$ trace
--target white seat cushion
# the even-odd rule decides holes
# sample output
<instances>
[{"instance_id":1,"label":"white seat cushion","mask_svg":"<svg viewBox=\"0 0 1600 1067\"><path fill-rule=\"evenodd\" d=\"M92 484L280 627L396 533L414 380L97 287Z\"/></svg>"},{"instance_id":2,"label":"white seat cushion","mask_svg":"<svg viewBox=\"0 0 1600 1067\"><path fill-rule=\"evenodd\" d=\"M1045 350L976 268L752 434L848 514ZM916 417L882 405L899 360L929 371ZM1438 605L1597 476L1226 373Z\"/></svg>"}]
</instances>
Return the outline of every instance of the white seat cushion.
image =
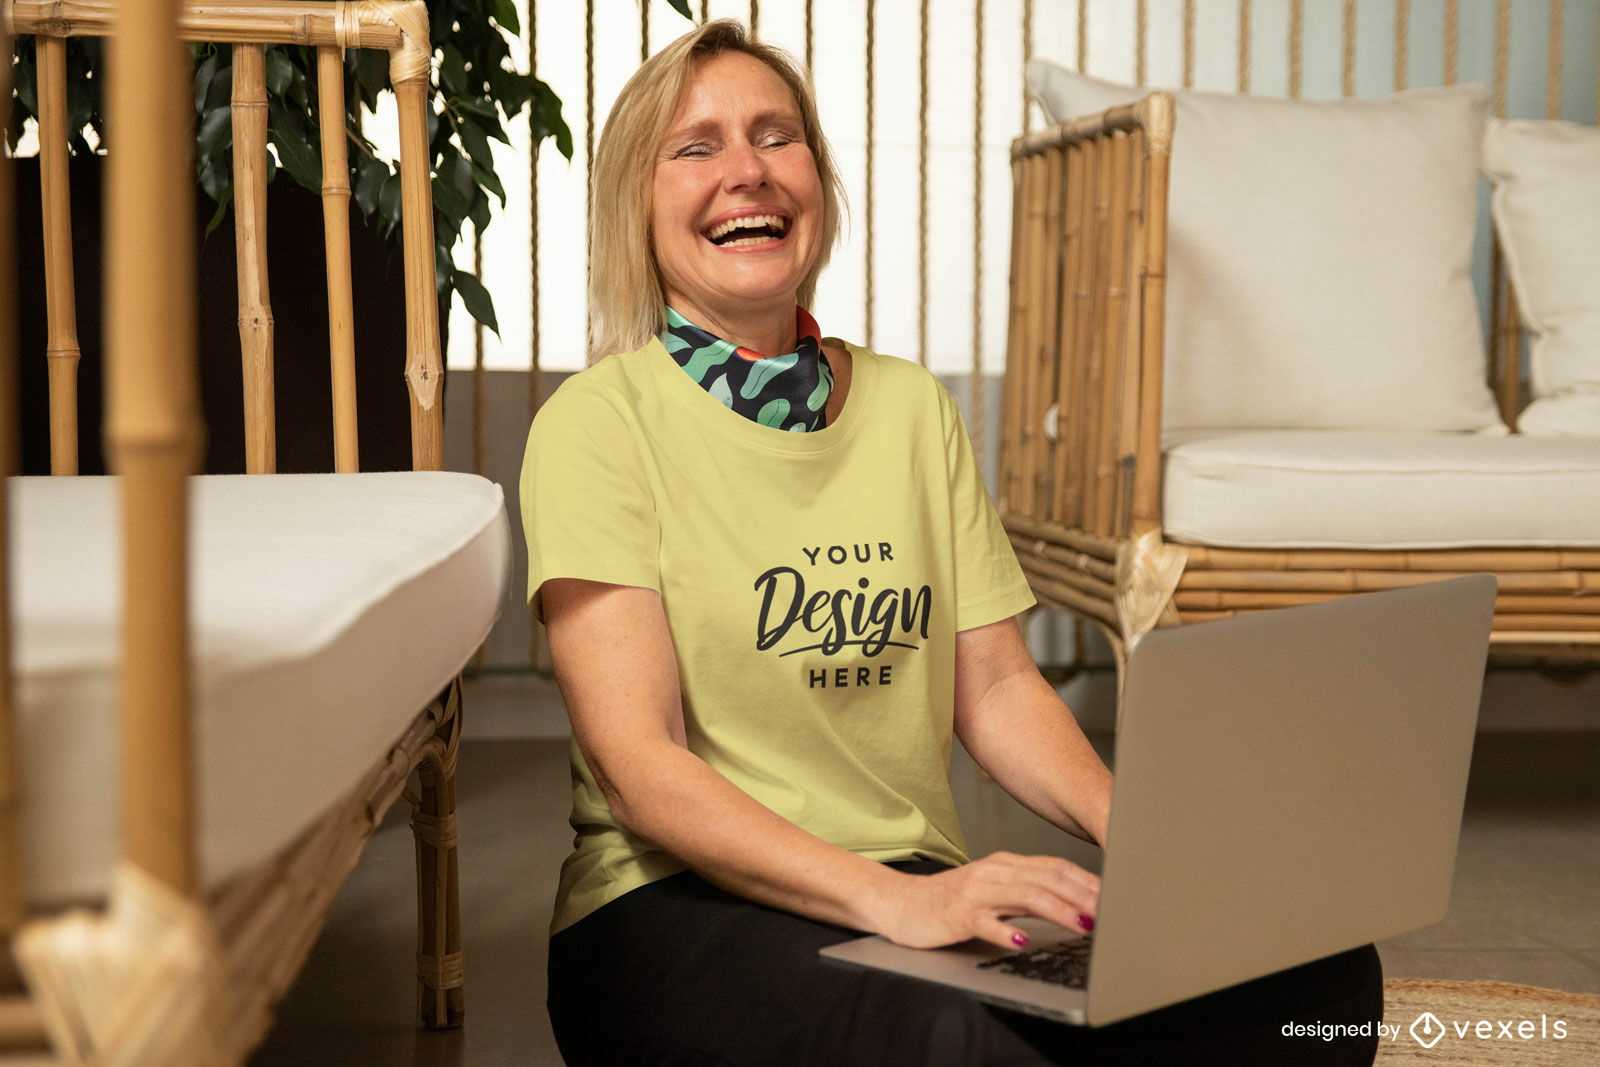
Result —
<instances>
[{"instance_id":1,"label":"white seat cushion","mask_svg":"<svg viewBox=\"0 0 1600 1067\"><path fill-rule=\"evenodd\" d=\"M1169 442L1165 455L1163 516L1166 536L1175 541L1215 546L1421 549L1484 546L1549 547L1600 546L1600 450L1592 439L1383 432L1262 431L1207 434Z\"/></svg>"},{"instance_id":2,"label":"white seat cushion","mask_svg":"<svg viewBox=\"0 0 1600 1067\"><path fill-rule=\"evenodd\" d=\"M201 878L208 891L279 851L363 777L483 642L506 596L510 538L500 486L470 474L402 472L352 475L213 476L192 479L190 576ZM101 898L119 851L115 688L122 612L120 479L79 477L11 479L14 600L27 902L36 909Z\"/></svg>"},{"instance_id":3,"label":"white seat cushion","mask_svg":"<svg viewBox=\"0 0 1600 1067\"><path fill-rule=\"evenodd\" d=\"M1400 93L1386 100L1307 101L1177 90L1171 166L1163 422L1168 429L1319 429L1501 431L1501 424L1487 385L1482 329L1470 273L1477 207L1477 165L1486 93L1479 85ZM1035 57L1027 66L1028 85L1052 121L1062 121L1133 101L1152 90L1097 81Z\"/></svg>"}]
</instances>

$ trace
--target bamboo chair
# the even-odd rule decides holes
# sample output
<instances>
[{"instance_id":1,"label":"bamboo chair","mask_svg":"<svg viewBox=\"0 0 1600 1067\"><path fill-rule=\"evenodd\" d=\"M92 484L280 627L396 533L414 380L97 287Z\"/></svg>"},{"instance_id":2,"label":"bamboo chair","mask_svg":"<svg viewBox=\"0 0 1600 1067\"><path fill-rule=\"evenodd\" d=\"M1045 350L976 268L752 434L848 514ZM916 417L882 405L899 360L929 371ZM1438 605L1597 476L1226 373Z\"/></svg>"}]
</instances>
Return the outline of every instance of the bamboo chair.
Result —
<instances>
[{"instance_id":1,"label":"bamboo chair","mask_svg":"<svg viewBox=\"0 0 1600 1067\"><path fill-rule=\"evenodd\" d=\"M1600 551L1581 547L1406 551L1289 549L1251 550L1172 543L1164 538L1162 515L1162 398L1167 192L1175 114L1170 94L1155 92L1137 104L1037 131L1013 141L1012 284L996 505L1039 602L1095 623L1110 640L1120 677L1130 646L1151 629L1483 572L1493 573L1500 583L1491 646L1493 659L1567 666L1600 664ZM1516 300L1495 241L1489 380L1504 420L1513 428L1524 397ZM1503 1L1496 73L1496 113L1505 115L1509 7ZM1347 4L1345 93L1352 92L1353 26ZM1551 64L1550 114L1559 115L1559 64ZM1447 26L1447 80L1454 81L1456 45ZM1240 92L1248 91L1248 59L1241 55ZM1404 21L1397 28L1398 56L1405 56ZM1297 37L1291 32L1291 67L1298 69ZM1404 58L1397 60L1397 89L1405 86ZM1552 17L1552 50L1559 46L1560 22ZM1146 39L1141 21L1138 55L1142 72ZM1194 13L1189 7L1184 31L1192 43Z\"/></svg>"},{"instance_id":2,"label":"bamboo chair","mask_svg":"<svg viewBox=\"0 0 1600 1067\"><path fill-rule=\"evenodd\" d=\"M344 115L342 53L347 46L387 50L400 112L409 383L415 471L442 470L442 399L426 120L430 57L427 11L421 1L143 0L118 7L104 0L0 2L0 30L37 35L49 244L53 458L57 474L75 470L71 288L65 200L64 37L112 34L108 109L116 136L108 188L108 443L123 488L127 609L120 699L122 854L105 914L29 915L23 893L18 764L4 579L0 566L0 943L0 1061L139 1064L236 1064L266 1035L274 1006L299 971L339 887L391 803L404 793L412 801L419 890L418 1011L429 1027L457 1027L464 1012L457 864L455 774L461 723L459 677L426 706L351 790L278 855L209 892L199 874L186 565L189 480L201 455L194 345L190 62L180 39L233 45L241 340L246 368L249 471L273 470L272 319L265 280L264 45L282 42L318 48L322 113ZM323 123L323 152L338 471L357 469L347 220L350 195L342 123ZM0 279L0 472L15 472L15 346L10 256ZM5 533L7 493L0 492L0 536ZM0 194L10 202L8 170Z\"/></svg>"}]
</instances>

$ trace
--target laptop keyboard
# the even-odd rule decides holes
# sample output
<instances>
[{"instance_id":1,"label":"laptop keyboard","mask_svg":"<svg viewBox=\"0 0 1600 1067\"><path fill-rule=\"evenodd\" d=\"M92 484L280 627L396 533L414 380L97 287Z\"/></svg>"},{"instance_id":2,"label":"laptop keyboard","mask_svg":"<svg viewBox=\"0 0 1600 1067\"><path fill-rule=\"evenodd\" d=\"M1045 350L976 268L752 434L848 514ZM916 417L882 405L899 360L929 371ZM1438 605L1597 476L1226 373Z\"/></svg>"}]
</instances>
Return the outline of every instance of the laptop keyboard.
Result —
<instances>
[{"instance_id":1,"label":"laptop keyboard","mask_svg":"<svg viewBox=\"0 0 1600 1067\"><path fill-rule=\"evenodd\" d=\"M1085 988L1092 942L1085 940L1076 940L1016 953L978 964L978 968L997 969L1001 972L1076 989Z\"/></svg>"}]
</instances>

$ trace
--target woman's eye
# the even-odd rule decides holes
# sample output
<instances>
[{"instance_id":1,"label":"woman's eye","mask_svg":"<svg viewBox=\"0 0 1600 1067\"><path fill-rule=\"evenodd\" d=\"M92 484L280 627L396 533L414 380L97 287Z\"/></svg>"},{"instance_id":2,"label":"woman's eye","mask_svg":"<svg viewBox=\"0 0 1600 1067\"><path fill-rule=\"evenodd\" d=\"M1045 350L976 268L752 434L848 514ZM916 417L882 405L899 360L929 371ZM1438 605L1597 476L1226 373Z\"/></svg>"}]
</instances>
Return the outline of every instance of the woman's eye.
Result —
<instances>
[{"instance_id":1,"label":"woman's eye","mask_svg":"<svg viewBox=\"0 0 1600 1067\"><path fill-rule=\"evenodd\" d=\"M710 154L708 147L702 144L696 144L683 147L677 153L677 158L704 158Z\"/></svg>"}]
</instances>

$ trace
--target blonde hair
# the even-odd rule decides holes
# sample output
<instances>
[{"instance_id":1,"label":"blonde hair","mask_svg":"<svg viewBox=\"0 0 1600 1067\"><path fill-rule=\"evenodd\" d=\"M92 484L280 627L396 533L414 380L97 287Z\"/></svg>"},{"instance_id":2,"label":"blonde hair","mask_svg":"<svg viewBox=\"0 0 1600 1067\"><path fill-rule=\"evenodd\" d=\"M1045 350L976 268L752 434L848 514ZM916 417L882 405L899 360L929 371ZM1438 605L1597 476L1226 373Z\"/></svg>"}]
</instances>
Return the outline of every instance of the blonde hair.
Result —
<instances>
[{"instance_id":1,"label":"blonde hair","mask_svg":"<svg viewBox=\"0 0 1600 1067\"><path fill-rule=\"evenodd\" d=\"M836 242L845 191L819 123L814 94L799 64L784 50L755 40L738 20L725 18L711 21L686 34L643 63L625 85L610 112L597 147L591 176L592 200L590 251L588 363L613 353L634 351L664 328L665 290L653 248L651 203L653 172L657 155L695 61L729 52L744 52L771 68L787 85L801 113L805 137L819 175L823 204L820 253L798 290L799 303L808 307L815 294L816 282Z\"/></svg>"}]
</instances>

